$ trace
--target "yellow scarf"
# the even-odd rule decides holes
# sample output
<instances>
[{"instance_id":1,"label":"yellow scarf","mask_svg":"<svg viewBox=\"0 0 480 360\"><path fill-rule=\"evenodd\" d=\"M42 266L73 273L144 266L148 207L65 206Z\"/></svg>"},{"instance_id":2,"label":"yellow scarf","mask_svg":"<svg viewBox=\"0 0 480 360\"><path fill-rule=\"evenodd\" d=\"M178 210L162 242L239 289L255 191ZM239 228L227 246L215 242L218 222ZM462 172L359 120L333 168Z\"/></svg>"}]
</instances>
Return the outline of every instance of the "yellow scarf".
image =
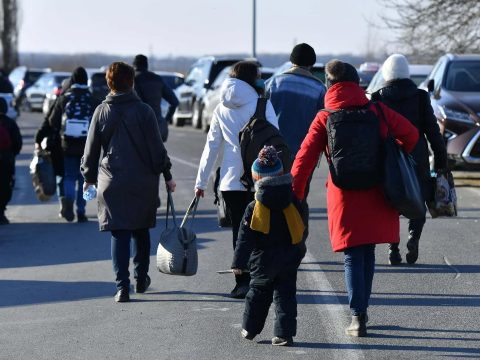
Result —
<instances>
[{"instance_id":1,"label":"yellow scarf","mask_svg":"<svg viewBox=\"0 0 480 360\"><path fill-rule=\"evenodd\" d=\"M300 243L302 240L305 228L303 221L297 209L292 202L289 206L282 210L285 217L292 241L293 245ZM270 209L257 200L256 200L250 225L251 229L268 235L270 231Z\"/></svg>"}]
</instances>

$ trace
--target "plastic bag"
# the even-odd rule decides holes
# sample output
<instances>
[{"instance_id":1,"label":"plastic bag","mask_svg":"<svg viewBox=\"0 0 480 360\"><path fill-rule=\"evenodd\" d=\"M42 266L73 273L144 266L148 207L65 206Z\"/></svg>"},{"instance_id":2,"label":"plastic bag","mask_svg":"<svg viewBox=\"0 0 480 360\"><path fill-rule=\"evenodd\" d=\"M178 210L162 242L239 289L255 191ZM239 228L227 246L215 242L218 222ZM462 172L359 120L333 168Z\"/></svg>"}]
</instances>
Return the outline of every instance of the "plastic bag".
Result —
<instances>
[{"instance_id":1,"label":"plastic bag","mask_svg":"<svg viewBox=\"0 0 480 360\"><path fill-rule=\"evenodd\" d=\"M453 174L449 171L444 174L434 174L433 179L434 195L434 199L428 203L428 208L432 218L441 217L452 217L457 216L457 198L454 183Z\"/></svg>"}]
</instances>

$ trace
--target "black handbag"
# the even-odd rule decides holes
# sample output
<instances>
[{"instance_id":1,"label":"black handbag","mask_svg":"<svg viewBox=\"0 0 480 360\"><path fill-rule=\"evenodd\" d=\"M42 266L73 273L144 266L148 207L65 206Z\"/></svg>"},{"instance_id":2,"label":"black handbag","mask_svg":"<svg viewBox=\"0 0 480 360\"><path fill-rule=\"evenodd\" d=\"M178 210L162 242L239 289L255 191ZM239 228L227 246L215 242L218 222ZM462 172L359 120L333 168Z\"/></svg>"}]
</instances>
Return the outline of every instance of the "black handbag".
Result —
<instances>
[{"instance_id":1,"label":"black handbag","mask_svg":"<svg viewBox=\"0 0 480 360\"><path fill-rule=\"evenodd\" d=\"M221 193L222 192L218 190L220 181L220 167L218 167L216 171L213 187L215 198L214 203L217 208L217 215L218 223L219 227L226 228L232 228L232 223L231 219L226 210L226 205Z\"/></svg>"},{"instance_id":2,"label":"black handbag","mask_svg":"<svg viewBox=\"0 0 480 360\"><path fill-rule=\"evenodd\" d=\"M384 120L388 130L387 137L384 142L384 150L385 154L384 163L384 178L383 187L386 198L390 205L398 211L402 215L409 219L416 219L424 217L426 212L426 208L421 189L417 176L413 158L400 147L391 133L381 108L376 103L376 106L379 111L380 116Z\"/></svg>"}]
</instances>

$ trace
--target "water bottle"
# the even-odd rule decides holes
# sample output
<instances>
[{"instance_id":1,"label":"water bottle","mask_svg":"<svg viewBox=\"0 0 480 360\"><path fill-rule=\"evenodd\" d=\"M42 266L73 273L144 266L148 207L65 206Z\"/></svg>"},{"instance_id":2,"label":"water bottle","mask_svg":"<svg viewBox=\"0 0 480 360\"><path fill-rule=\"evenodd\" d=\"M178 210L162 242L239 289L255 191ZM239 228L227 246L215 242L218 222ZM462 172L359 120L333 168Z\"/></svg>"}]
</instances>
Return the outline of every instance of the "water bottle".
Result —
<instances>
[{"instance_id":1,"label":"water bottle","mask_svg":"<svg viewBox=\"0 0 480 360\"><path fill-rule=\"evenodd\" d=\"M97 191L95 186L93 185L89 185L83 194L83 198L87 201L93 200L97 195Z\"/></svg>"}]
</instances>

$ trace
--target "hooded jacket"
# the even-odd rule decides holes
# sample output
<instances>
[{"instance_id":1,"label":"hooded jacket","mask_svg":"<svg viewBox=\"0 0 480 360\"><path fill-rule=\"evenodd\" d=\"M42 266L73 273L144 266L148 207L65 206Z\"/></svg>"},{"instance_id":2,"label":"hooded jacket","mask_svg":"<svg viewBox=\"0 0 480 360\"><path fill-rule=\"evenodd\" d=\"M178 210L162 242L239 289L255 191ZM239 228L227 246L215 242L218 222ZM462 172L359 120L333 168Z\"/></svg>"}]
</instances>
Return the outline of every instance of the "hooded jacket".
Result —
<instances>
[{"instance_id":1,"label":"hooded jacket","mask_svg":"<svg viewBox=\"0 0 480 360\"><path fill-rule=\"evenodd\" d=\"M257 103L259 96L255 89L247 83L241 80L234 78L227 78L222 85L221 94L221 103L215 108L206 141L201 158L197 175L195 188L206 189L211 172L216 159L221 149L223 148L223 159L221 163L220 182L219 187L220 191L246 191L245 186L239 181L243 173L243 164L241 156L239 141L239 134L241 130L248 122L255 112ZM276 127L278 128L278 123L271 103L267 100L266 115L266 119Z\"/></svg>"},{"instance_id":2,"label":"hooded jacket","mask_svg":"<svg viewBox=\"0 0 480 360\"><path fill-rule=\"evenodd\" d=\"M415 148L412 152L412 156L417 164L417 172L422 183L423 187L424 195L427 196L429 185L430 169L427 139L430 144L434 155L434 169L446 169L447 165L447 156L445 143L440 131L437 121L430 103L429 94L423 90L419 89L411 79L396 79L386 83L384 87L372 94L372 100L377 101L381 101L392 109L404 116L417 128L420 134L419 140Z\"/></svg>"},{"instance_id":3,"label":"hooded jacket","mask_svg":"<svg viewBox=\"0 0 480 360\"><path fill-rule=\"evenodd\" d=\"M283 73L270 78L266 83L266 92L269 97L278 116L279 131L285 139L290 149L292 156L296 154L303 140L307 133L311 123L317 112L324 107L324 98L326 91L325 85L307 70L303 68L295 66Z\"/></svg>"},{"instance_id":4,"label":"hooded jacket","mask_svg":"<svg viewBox=\"0 0 480 360\"><path fill-rule=\"evenodd\" d=\"M118 94L109 94L106 99L95 111L89 131L81 166L81 171L87 183L98 183L98 215L100 231L144 229L154 227L156 222L156 210L158 206L159 176L162 171L166 180L171 180L170 170L171 164L161 138L155 115L152 109L141 101L133 91L128 93Z\"/></svg>"},{"instance_id":5,"label":"hooded jacket","mask_svg":"<svg viewBox=\"0 0 480 360\"><path fill-rule=\"evenodd\" d=\"M381 185L367 190L344 190L335 186L329 173L327 180L327 205L328 221L331 245L334 251L342 251L351 247L369 244L390 243L399 243L399 213L387 203ZM291 172L294 178L293 189L299 199L303 199L306 184L318 161L320 154L326 150L328 144L326 126L328 112L320 111L315 118L305 139L295 159ZM393 136L401 142L403 148L408 152L412 151L418 140L418 131L408 120L383 104L379 103L385 116L385 121L379 121L380 133L384 140L387 135L387 128L386 121ZM334 110L352 107L364 106L369 102L359 85L353 82L341 82L332 86L327 92L325 99L326 108ZM370 109L378 116L375 106L371 104Z\"/></svg>"},{"instance_id":6,"label":"hooded jacket","mask_svg":"<svg viewBox=\"0 0 480 360\"><path fill-rule=\"evenodd\" d=\"M251 229L251 223L255 205L255 200L248 205L241 223L233 261L232 268L247 269L257 268L255 269L273 276L278 270L293 263L297 266L306 253L305 236L299 244L293 245L286 219L283 210L293 203L302 216L300 205L293 193L291 187L292 179L290 174L276 177L265 177L255 183L256 193L254 197L270 210L270 232L266 234ZM306 219L302 220L306 225Z\"/></svg>"}]
</instances>

